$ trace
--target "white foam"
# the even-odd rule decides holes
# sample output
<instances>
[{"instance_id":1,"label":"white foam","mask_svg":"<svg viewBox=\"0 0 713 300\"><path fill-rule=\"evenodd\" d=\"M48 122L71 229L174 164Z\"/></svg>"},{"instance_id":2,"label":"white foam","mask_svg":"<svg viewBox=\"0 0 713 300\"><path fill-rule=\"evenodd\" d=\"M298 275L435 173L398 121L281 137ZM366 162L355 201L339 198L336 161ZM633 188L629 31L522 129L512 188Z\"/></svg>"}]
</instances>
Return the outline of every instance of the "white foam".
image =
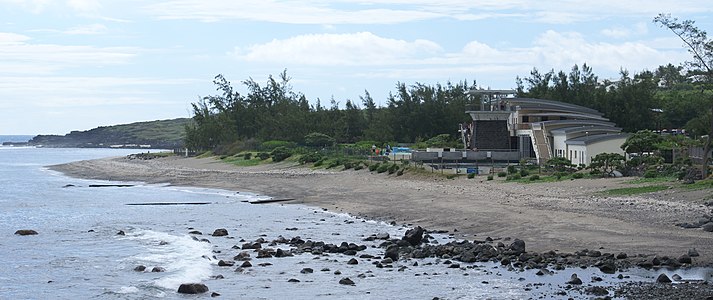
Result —
<instances>
[{"instance_id":1,"label":"white foam","mask_svg":"<svg viewBox=\"0 0 713 300\"><path fill-rule=\"evenodd\" d=\"M212 274L212 269L210 260L203 258L212 256L210 244L193 240L189 235L179 236L166 233L149 230L141 230L133 233L127 233L127 238L136 240L145 244L147 249L147 253L132 258L146 263L148 268L153 268L154 266L163 267L166 271L163 273L157 273L163 277L154 281L154 285L171 290L176 290L182 283L193 282L200 282L203 280L209 279ZM161 242L167 243L161 246Z\"/></svg>"},{"instance_id":2,"label":"white foam","mask_svg":"<svg viewBox=\"0 0 713 300\"><path fill-rule=\"evenodd\" d=\"M127 286L123 286L115 293L123 294L139 293L139 289L136 287L132 286L126 287Z\"/></svg>"}]
</instances>

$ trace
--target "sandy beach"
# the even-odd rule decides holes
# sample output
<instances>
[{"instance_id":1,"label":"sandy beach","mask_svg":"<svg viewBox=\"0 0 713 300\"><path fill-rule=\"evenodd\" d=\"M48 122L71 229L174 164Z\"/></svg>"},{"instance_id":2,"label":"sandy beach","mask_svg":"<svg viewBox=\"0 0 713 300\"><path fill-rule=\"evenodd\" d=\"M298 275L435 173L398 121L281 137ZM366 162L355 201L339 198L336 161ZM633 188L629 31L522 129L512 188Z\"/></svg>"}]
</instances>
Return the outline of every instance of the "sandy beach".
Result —
<instances>
[{"instance_id":1,"label":"sandy beach","mask_svg":"<svg viewBox=\"0 0 713 300\"><path fill-rule=\"evenodd\" d=\"M310 205L366 218L419 226L432 230L442 230L467 239L503 238L510 237L525 240L528 251L544 252L549 250L572 252L587 249L610 253L653 254L661 256L678 257L694 248L701 254L692 261L694 265L713 266L713 234L699 229L684 229L674 224L683 222L695 222L699 217L711 214L711 208L702 204L709 191L684 192L671 190L637 196L621 197L608 197L598 193L608 189L633 186L630 178L570 180L550 183L536 183L526 184L505 182L501 179L487 181L485 176L468 179L461 177L453 179L437 176L405 174L401 176L371 173L366 169L357 171L315 170L289 163L270 164L253 167L236 167L211 158L183 158L173 157L148 160L131 160L121 157L69 163L50 167L73 177L119 181L136 181L150 183L169 183L173 185L215 188L255 193L280 198L295 198L290 203Z\"/></svg>"}]
</instances>

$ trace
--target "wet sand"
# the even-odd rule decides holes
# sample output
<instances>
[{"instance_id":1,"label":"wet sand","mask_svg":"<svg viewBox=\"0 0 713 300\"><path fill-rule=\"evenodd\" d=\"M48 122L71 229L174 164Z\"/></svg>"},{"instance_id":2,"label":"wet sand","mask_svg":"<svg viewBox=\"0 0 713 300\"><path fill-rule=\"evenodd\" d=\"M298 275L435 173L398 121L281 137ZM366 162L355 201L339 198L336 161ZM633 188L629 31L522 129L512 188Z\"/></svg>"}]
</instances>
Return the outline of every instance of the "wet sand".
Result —
<instances>
[{"instance_id":1,"label":"wet sand","mask_svg":"<svg viewBox=\"0 0 713 300\"><path fill-rule=\"evenodd\" d=\"M282 203L297 203L314 206L367 218L420 226L432 230L446 230L458 237L476 239L513 237L525 240L528 251L544 252L551 250L570 252L586 249L612 253L645 254L678 257L694 247L701 255L693 259L694 265L713 266L713 234L699 229L684 229L674 224L683 222L695 222L699 217L711 213L711 209L702 204L710 191L683 192L672 190L637 196L617 197L604 196L598 193L608 189L635 186L630 184L631 178L570 180L550 183L536 183L526 184L505 182L500 178L489 182L483 175L470 180L463 177L450 180L440 176L407 173L401 176L371 173L367 170L353 171L314 170L289 163L282 163L251 167L237 167L209 158L183 158L173 157L148 160L130 160L122 157L69 163L50 167L72 177L119 181L137 181L149 183L169 183L173 185L215 188L256 193L281 198L292 198L296 200Z\"/></svg>"}]
</instances>

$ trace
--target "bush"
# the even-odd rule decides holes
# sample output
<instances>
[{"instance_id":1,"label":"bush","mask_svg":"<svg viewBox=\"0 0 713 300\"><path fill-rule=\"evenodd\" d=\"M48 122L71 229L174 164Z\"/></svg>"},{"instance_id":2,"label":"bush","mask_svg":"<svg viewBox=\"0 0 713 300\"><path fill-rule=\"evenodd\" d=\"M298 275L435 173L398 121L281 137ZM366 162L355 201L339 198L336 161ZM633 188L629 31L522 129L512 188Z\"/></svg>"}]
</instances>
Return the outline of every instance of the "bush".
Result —
<instances>
[{"instance_id":1,"label":"bush","mask_svg":"<svg viewBox=\"0 0 713 300\"><path fill-rule=\"evenodd\" d=\"M512 165L511 165L507 167L507 173L509 174L513 174L517 172L517 170L516 166Z\"/></svg>"},{"instance_id":2,"label":"bush","mask_svg":"<svg viewBox=\"0 0 713 300\"><path fill-rule=\"evenodd\" d=\"M327 158L323 157L321 158L317 161L315 162L313 166L315 167L319 167L323 165L326 160L326 159Z\"/></svg>"},{"instance_id":3,"label":"bush","mask_svg":"<svg viewBox=\"0 0 713 300\"><path fill-rule=\"evenodd\" d=\"M475 173L469 173L467 176L468 179L472 179L475 178L476 173L475 175Z\"/></svg>"},{"instance_id":4,"label":"bush","mask_svg":"<svg viewBox=\"0 0 713 300\"><path fill-rule=\"evenodd\" d=\"M315 163L324 157L323 156L322 154L318 152L312 152L314 153L310 153L300 156L299 160L298 160L300 164L311 163Z\"/></svg>"},{"instance_id":5,"label":"bush","mask_svg":"<svg viewBox=\"0 0 713 300\"><path fill-rule=\"evenodd\" d=\"M454 179L458 176L455 174L449 174L445 177L448 179Z\"/></svg>"},{"instance_id":6,"label":"bush","mask_svg":"<svg viewBox=\"0 0 713 300\"><path fill-rule=\"evenodd\" d=\"M399 176L403 175L404 171L404 169L399 169L397 173L395 174L398 176Z\"/></svg>"},{"instance_id":7,"label":"bush","mask_svg":"<svg viewBox=\"0 0 713 300\"><path fill-rule=\"evenodd\" d=\"M536 181L540 179L540 176L536 174L534 175L533 175L530 177L529 178L530 181Z\"/></svg>"},{"instance_id":8,"label":"bush","mask_svg":"<svg viewBox=\"0 0 713 300\"><path fill-rule=\"evenodd\" d=\"M249 153L245 153L243 156L243 159L246 160L250 160L252 158L252 154L251 152L247 152Z\"/></svg>"},{"instance_id":9,"label":"bush","mask_svg":"<svg viewBox=\"0 0 713 300\"><path fill-rule=\"evenodd\" d=\"M529 171L525 169L521 169L523 170L520 170L519 174L521 177L525 177L529 176Z\"/></svg>"},{"instance_id":10,"label":"bush","mask_svg":"<svg viewBox=\"0 0 713 300\"><path fill-rule=\"evenodd\" d=\"M380 166L380 164L376 163L378 164L373 164L368 166L369 171L373 171L372 172L377 170Z\"/></svg>"},{"instance_id":11,"label":"bush","mask_svg":"<svg viewBox=\"0 0 713 300\"><path fill-rule=\"evenodd\" d=\"M507 173L502 171L500 172L498 172L497 175L499 177L506 177L507 175Z\"/></svg>"},{"instance_id":12,"label":"bush","mask_svg":"<svg viewBox=\"0 0 713 300\"><path fill-rule=\"evenodd\" d=\"M647 170L644 174L644 178L656 178L658 176L658 172L655 170Z\"/></svg>"},{"instance_id":13,"label":"bush","mask_svg":"<svg viewBox=\"0 0 713 300\"><path fill-rule=\"evenodd\" d=\"M519 174L513 174L512 177L513 180L518 180L522 178L523 177Z\"/></svg>"},{"instance_id":14,"label":"bush","mask_svg":"<svg viewBox=\"0 0 713 300\"><path fill-rule=\"evenodd\" d=\"M327 147L332 145L335 143L335 139L328 135L321 133L317 132L313 132L308 134L304 137L305 144L309 146L318 147Z\"/></svg>"},{"instance_id":15,"label":"bush","mask_svg":"<svg viewBox=\"0 0 713 300\"><path fill-rule=\"evenodd\" d=\"M296 146L297 145L293 142L277 140L272 140L261 143L260 148L260 150L265 151L272 151L277 148L280 147L284 147L290 149L295 148Z\"/></svg>"},{"instance_id":16,"label":"bush","mask_svg":"<svg viewBox=\"0 0 713 300\"><path fill-rule=\"evenodd\" d=\"M385 163L384 164L380 164L376 169L377 173L383 173L387 171L389 167L389 165Z\"/></svg>"},{"instance_id":17,"label":"bush","mask_svg":"<svg viewBox=\"0 0 713 300\"><path fill-rule=\"evenodd\" d=\"M259 152L257 155L257 157L261 160L265 160L269 158L270 156L270 154L266 152Z\"/></svg>"},{"instance_id":18,"label":"bush","mask_svg":"<svg viewBox=\"0 0 713 300\"><path fill-rule=\"evenodd\" d=\"M269 154L271 155L274 162L278 162L283 161L288 158L292 155L291 151L287 147L281 146L271 150L273 151Z\"/></svg>"},{"instance_id":19,"label":"bush","mask_svg":"<svg viewBox=\"0 0 713 300\"><path fill-rule=\"evenodd\" d=\"M329 161L326 167L326 169L330 169L338 166L342 164L340 160L338 159L334 160Z\"/></svg>"},{"instance_id":20,"label":"bush","mask_svg":"<svg viewBox=\"0 0 713 300\"><path fill-rule=\"evenodd\" d=\"M574 173L573 175L572 173L572 178L576 179L580 179L584 177L585 176L581 173Z\"/></svg>"},{"instance_id":21,"label":"bush","mask_svg":"<svg viewBox=\"0 0 713 300\"><path fill-rule=\"evenodd\" d=\"M492 181L493 179L493 175L488 175L487 178L488 181Z\"/></svg>"},{"instance_id":22,"label":"bush","mask_svg":"<svg viewBox=\"0 0 713 300\"><path fill-rule=\"evenodd\" d=\"M352 169L354 166L354 162L350 161L347 161L343 162L343 165L345 170Z\"/></svg>"},{"instance_id":23,"label":"bush","mask_svg":"<svg viewBox=\"0 0 713 300\"><path fill-rule=\"evenodd\" d=\"M358 165L357 163L354 167L354 170L357 171L363 169L363 165L358 163Z\"/></svg>"},{"instance_id":24,"label":"bush","mask_svg":"<svg viewBox=\"0 0 713 300\"><path fill-rule=\"evenodd\" d=\"M399 170L399 166L396 164L391 164L388 169L388 173L391 174L392 174Z\"/></svg>"}]
</instances>

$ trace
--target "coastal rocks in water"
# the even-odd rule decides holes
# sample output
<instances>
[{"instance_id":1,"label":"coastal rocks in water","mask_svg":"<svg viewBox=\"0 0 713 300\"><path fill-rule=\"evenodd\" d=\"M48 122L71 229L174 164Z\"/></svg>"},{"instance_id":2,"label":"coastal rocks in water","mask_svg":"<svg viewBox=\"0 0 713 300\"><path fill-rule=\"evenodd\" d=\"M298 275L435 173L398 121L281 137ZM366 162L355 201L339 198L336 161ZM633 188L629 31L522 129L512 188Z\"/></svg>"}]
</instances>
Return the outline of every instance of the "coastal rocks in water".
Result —
<instances>
[{"instance_id":1,"label":"coastal rocks in water","mask_svg":"<svg viewBox=\"0 0 713 300\"><path fill-rule=\"evenodd\" d=\"M356 265L358 264L358 260L354 258L352 258L346 263L349 265Z\"/></svg>"},{"instance_id":2,"label":"coastal rocks in water","mask_svg":"<svg viewBox=\"0 0 713 300\"><path fill-rule=\"evenodd\" d=\"M661 274L657 277L656 282L659 283L670 283L672 282L670 278L666 275L665 274Z\"/></svg>"},{"instance_id":3,"label":"coastal rocks in water","mask_svg":"<svg viewBox=\"0 0 713 300\"><path fill-rule=\"evenodd\" d=\"M314 272L312 268L303 268L300 272L300 273L305 274L310 274Z\"/></svg>"},{"instance_id":4,"label":"coastal rocks in water","mask_svg":"<svg viewBox=\"0 0 713 300\"><path fill-rule=\"evenodd\" d=\"M185 283L180 285L177 291L178 293L185 294L199 294L204 293L209 291L208 287L204 284L198 283Z\"/></svg>"},{"instance_id":5,"label":"coastal rocks in water","mask_svg":"<svg viewBox=\"0 0 713 300\"><path fill-rule=\"evenodd\" d=\"M136 266L133 270L138 272L142 272L146 270L146 266L142 265L138 265L140 266Z\"/></svg>"},{"instance_id":6,"label":"coastal rocks in water","mask_svg":"<svg viewBox=\"0 0 713 300\"><path fill-rule=\"evenodd\" d=\"M402 239L403 240L414 246L418 245L420 244L423 237L424 229L419 226L416 227L408 230L407 230Z\"/></svg>"},{"instance_id":7,"label":"coastal rocks in water","mask_svg":"<svg viewBox=\"0 0 713 300\"><path fill-rule=\"evenodd\" d=\"M161 267L153 267L151 271L151 272L156 273L165 272L165 268Z\"/></svg>"},{"instance_id":8,"label":"coastal rocks in water","mask_svg":"<svg viewBox=\"0 0 713 300\"><path fill-rule=\"evenodd\" d=\"M572 274L570 280L565 283L575 285L580 285L582 284L582 280L579 278L578 277L576 273L574 274Z\"/></svg>"},{"instance_id":9,"label":"coastal rocks in water","mask_svg":"<svg viewBox=\"0 0 713 300\"><path fill-rule=\"evenodd\" d=\"M219 266L223 267L224 266L230 267L234 266L235 262L234 261L224 260L219 260L218 265Z\"/></svg>"},{"instance_id":10,"label":"coastal rocks in water","mask_svg":"<svg viewBox=\"0 0 713 300\"><path fill-rule=\"evenodd\" d=\"M339 280L339 284L346 285L350 285L354 286L355 284L350 278L346 277Z\"/></svg>"},{"instance_id":11,"label":"coastal rocks in water","mask_svg":"<svg viewBox=\"0 0 713 300\"><path fill-rule=\"evenodd\" d=\"M200 235L202 235L202 232L197 230L192 230L194 231L190 231L189 234Z\"/></svg>"},{"instance_id":12,"label":"coastal rocks in water","mask_svg":"<svg viewBox=\"0 0 713 300\"><path fill-rule=\"evenodd\" d=\"M678 258L678 262L682 264L691 264L692 262L691 256L688 254L683 254Z\"/></svg>"},{"instance_id":13,"label":"coastal rocks in water","mask_svg":"<svg viewBox=\"0 0 713 300\"><path fill-rule=\"evenodd\" d=\"M375 238L381 240L388 240L390 237L391 236L387 233L380 233L376 234Z\"/></svg>"},{"instance_id":14,"label":"coastal rocks in water","mask_svg":"<svg viewBox=\"0 0 713 300\"><path fill-rule=\"evenodd\" d=\"M125 236L127 234L122 230L121 230L117 232L117 235Z\"/></svg>"},{"instance_id":15,"label":"coastal rocks in water","mask_svg":"<svg viewBox=\"0 0 713 300\"><path fill-rule=\"evenodd\" d=\"M252 265L249 261L245 261L241 264L240 268L247 268L252 267Z\"/></svg>"},{"instance_id":16,"label":"coastal rocks in water","mask_svg":"<svg viewBox=\"0 0 713 300\"><path fill-rule=\"evenodd\" d=\"M31 235L37 235L38 233L37 231L30 229L20 229L22 230L18 230L13 234L18 235L24 236Z\"/></svg>"},{"instance_id":17,"label":"coastal rocks in water","mask_svg":"<svg viewBox=\"0 0 713 300\"><path fill-rule=\"evenodd\" d=\"M212 236L227 236L228 234L228 233L227 229L223 228L218 228L220 229L216 229L213 233Z\"/></svg>"},{"instance_id":18,"label":"coastal rocks in water","mask_svg":"<svg viewBox=\"0 0 713 300\"><path fill-rule=\"evenodd\" d=\"M300 280L293 278L292 278L288 280L288 282L293 283L299 283L300 281Z\"/></svg>"},{"instance_id":19,"label":"coastal rocks in water","mask_svg":"<svg viewBox=\"0 0 713 300\"><path fill-rule=\"evenodd\" d=\"M602 263L598 266L598 267L602 273L609 274L613 274L615 273L617 269L615 264L611 261L606 261Z\"/></svg>"},{"instance_id":20,"label":"coastal rocks in water","mask_svg":"<svg viewBox=\"0 0 713 300\"><path fill-rule=\"evenodd\" d=\"M605 296L609 294L609 292L604 287L596 286L591 286L593 287L589 287L584 291L588 294L594 295L597 296Z\"/></svg>"}]
</instances>

